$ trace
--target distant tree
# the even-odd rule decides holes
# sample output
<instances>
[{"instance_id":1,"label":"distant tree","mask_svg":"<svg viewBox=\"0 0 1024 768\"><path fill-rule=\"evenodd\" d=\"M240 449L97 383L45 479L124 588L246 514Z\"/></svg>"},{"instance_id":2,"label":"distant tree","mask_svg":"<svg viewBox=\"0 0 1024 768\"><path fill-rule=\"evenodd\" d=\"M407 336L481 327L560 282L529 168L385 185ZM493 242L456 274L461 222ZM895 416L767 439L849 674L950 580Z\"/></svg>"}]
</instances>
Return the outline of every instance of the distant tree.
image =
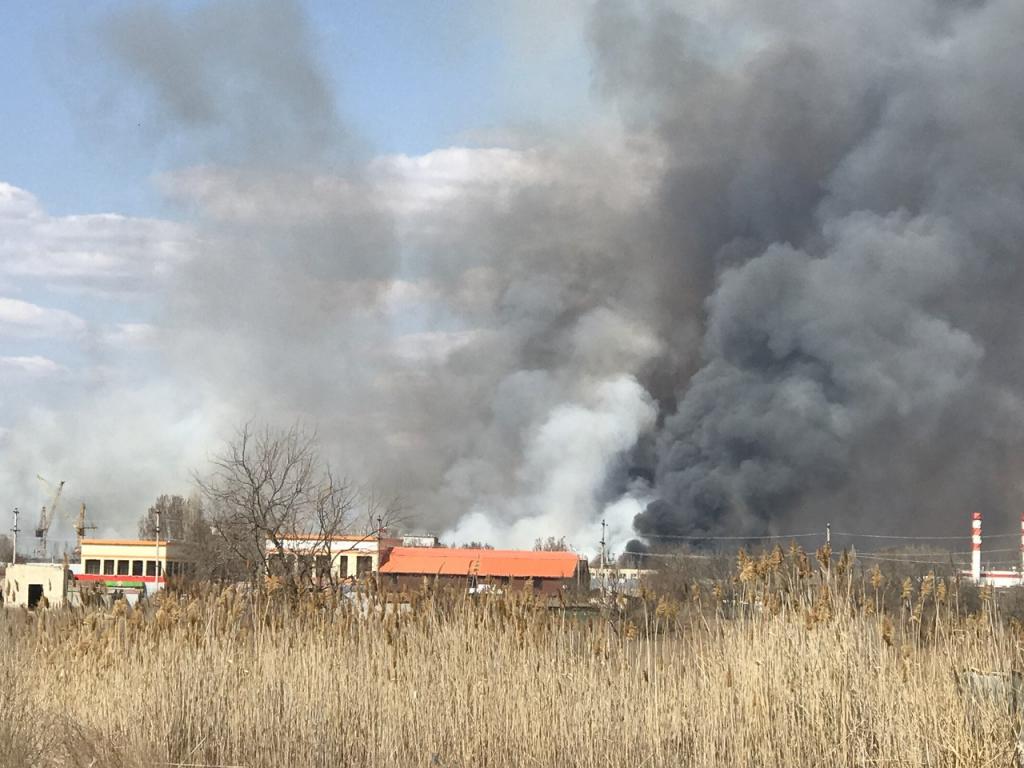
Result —
<instances>
[{"instance_id":1,"label":"distant tree","mask_svg":"<svg viewBox=\"0 0 1024 768\"><path fill-rule=\"evenodd\" d=\"M492 545L485 543L477 541L472 541L459 545L459 548L493 550L494 548Z\"/></svg>"},{"instance_id":2,"label":"distant tree","mask_svg":"<svg viewBox=\"0 0 1024 768\"><path fill-rule=\"evenodd\" d=\"M545 539L541 538L536 539L533 547L534 551L571 551L567 543L564 536L556 539L554 536L550 536Z\"/></svg>"},{"instance_id":3,"label":"distant tree","mask_svg":"<svg viewBox=\"0 0 1024 768\"><path fill-rule=\"evenodd\" d=\"M198 495L194 494L187 499L179 495L162 494L139 520L138 532L141 539L154 539L157 535L157 524L159 520L159 534L161 539L188 541L196 538L203 528L207 531L209 527L204 518L202 500Z\"/></svg>"},{"instance_id":4,"label":"distant tree","mask_svg":"<svg viewBox=\"0 0 1024 768\"><path fill-rule=\"evenodd\" d=\"M195 476L209 510L209 520L224 550L232 555L234 563L253 578L268 573L271 556L286 563L288 553L285 544L289 536L299 533L316 538L311 547L312 553L329 553L330 537L349 530L359 493L346 479L338 477L320 455L315 432L308 432L296 423L285 431L266 427L255 429L248 423L239 428L221 452L212 458L210 473Z\"/></svg>"},{"instance_id":5,"label":"distant tree","mask_svg":"<svg viewBox=\"0 0 1024 768\"><path fill-rule=\"evenodd\" d=\"M202 497L197 493L193 493L186 499L179 495L162 494L139 520L138 532L141 539L155 539L157 535L157 517L159 513L160 539L180 541L188 543L195 570L195 576L200 579L221 578L240 578L239 570L233 562L232 554L223 547L216 537L206 515Z\"/></svg>"},{"instance_id":6,"label":"distant tree","mask_svg":"<svg viewBox=\"0 0 1024 768\"><path fill-rule=\"evenodd\" d=\"M5 535L0 535L0 563L10 563L13 559L14 552L11 538Z\"/></svg>"}]
</instances>

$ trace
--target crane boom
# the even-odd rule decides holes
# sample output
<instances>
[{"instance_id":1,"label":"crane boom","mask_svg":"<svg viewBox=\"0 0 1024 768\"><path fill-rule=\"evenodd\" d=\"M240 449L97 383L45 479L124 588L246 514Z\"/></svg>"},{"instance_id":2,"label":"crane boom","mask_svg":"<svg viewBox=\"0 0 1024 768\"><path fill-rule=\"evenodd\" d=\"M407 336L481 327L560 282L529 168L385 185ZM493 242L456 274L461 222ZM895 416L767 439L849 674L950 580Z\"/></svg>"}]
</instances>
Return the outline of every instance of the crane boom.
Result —
<instances>
[{"instance_id":1,"label":"crane boom","mask_svg":"<svg viewBox=\"0 0 1024 768\"><path fill-rule=\"evenodd\" d=\"M62 479L57 486L50 502L49 509L45 506L42 507L39 522L35 531L36 538L39 539L39 551L44 558L47 551L47 535L55 513L65 483ZM49 483L41 475L37 475L37 478L51 487Z\"/></svg>"}]
</instances>

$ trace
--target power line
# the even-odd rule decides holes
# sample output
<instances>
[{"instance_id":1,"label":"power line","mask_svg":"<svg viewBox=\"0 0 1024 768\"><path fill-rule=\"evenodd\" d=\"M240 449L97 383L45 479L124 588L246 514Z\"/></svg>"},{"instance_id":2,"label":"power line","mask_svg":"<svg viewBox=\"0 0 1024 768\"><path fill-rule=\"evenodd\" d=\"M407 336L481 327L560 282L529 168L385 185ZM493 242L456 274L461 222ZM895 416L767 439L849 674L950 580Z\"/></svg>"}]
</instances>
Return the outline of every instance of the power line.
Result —
<instances>
[{"instance_id":1,"label":"power line","mask_svg":"<svg viewBox=\"0 0 1024 768\"><path fill-rule=\"evenodd\" d=\"M744 535L684 535L640 533L636 536L643 539L658 540L701 541L746 541L783 540L809 538L823 538L825 534L820 531L807 533ZM912 541L962 541L970 537L966 535L955 536L896 535L832 531L831 535L844 537ZM1015 533L989 534L984 536L985 540L1009 538L1016 538L1021 534Z\"/></svg>"},{"instance_id":2,"label":"power line","mask_svg":"<svg viewBox=\"0 0 1024 768\"><path fill-rule=\"evenodd\" d=\"M771 540L822 537L821 531L811 533L781 534L748 535L742 536L733 535L729 536L700 535L690 536L663 534L637 534L640 538L649 539L663 539L693 541L714 541L718 540L741 541Z\"/></svg>"},{"instance_id":3,"label":"power line","mask_svg":"<svg viewBox=\"0 0 1024 768\"><path fill-rule=\"evenodd\" d=\"M877 554L889 557L906 557L911 558L931 555L947 557L969 557L973 553L970 551L938 551L936 552L882 552ZM983 550L983 555L996 554L1015 553L1020 551L1016 548L1010 548L1006 549L993 549ZM863 553L857 550L856 555L858 556L876 554L871 552Z\"/></svg>"},{"instance_id":4,"label":"power line","mask_svg":"<svg viewBox=\"0 0 1024 768\"><path fill-rule=\"evenodd\" d=\"M948 540L963 540L970 537L966 535L960 536L933 536L872 534L864 533L840 532L832 531L833 535L841 536L865 538L905 540L937 541ZM1014 538L1021 535L1016 533L1010 533L1006 534L992 534L984 536L985 539L1004 538Z\"/></svg>"}]
</instances>

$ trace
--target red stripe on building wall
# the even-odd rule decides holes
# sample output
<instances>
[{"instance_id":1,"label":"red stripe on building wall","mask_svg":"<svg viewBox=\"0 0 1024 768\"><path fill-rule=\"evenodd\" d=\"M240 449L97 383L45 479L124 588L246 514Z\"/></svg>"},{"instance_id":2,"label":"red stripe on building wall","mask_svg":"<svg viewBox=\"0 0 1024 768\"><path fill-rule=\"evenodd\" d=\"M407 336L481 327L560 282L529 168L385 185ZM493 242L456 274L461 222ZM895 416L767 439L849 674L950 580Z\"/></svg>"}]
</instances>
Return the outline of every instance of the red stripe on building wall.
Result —
<instances>
[{"instance_id":1,"label":"red stripe on building wall","mask_svg":"<svg viewBox=\"0 0 1024 768\"><path fill-rule=\"evenodd\" d=\"M166 579L162 576L140 576L118 575L90 574L76 574L74 578L78 581L101 582L111 582L148 583L152 582L165 583Z\"/></svg>"}]
</instances>

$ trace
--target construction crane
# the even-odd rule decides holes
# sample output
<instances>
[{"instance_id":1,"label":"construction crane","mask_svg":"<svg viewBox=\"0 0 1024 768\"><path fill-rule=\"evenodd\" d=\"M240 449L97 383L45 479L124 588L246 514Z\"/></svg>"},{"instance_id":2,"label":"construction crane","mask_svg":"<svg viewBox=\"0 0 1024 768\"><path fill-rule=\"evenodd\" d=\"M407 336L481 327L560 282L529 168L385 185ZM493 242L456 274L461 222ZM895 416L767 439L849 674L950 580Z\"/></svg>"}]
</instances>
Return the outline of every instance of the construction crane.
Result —
<instances>
[{"instance_id":1,"label":"construction crane","mask_svg":"<svg viewBox=\"0 0 1024 768\"><path fill-rule=\"evenodd\" d=\"M76 558L80 560L82 541L85 535L86 530L94 530L97 526L86 523L86 506L83 501L80 505L80 510L78 516L73 522L74 528L76 535L76 546L73 553Z\"/></svg>"},{"instance_id":2,"label":"construction crane","mask_svg":"<svg viewBox=\"0 0 1024 768\"><path fill-rule=\"evenodd\" d=\"M42 507L38 525L36 526L35 535L39 541L37 547L37 552L39 556L45 559L48 555L47 546L47 536L65 483L62 479L56 487L49 505L49 510L46 505ZM37 474L37 478L50 488L54 488L45 478Z\"/></svg>"}]
</instances>

